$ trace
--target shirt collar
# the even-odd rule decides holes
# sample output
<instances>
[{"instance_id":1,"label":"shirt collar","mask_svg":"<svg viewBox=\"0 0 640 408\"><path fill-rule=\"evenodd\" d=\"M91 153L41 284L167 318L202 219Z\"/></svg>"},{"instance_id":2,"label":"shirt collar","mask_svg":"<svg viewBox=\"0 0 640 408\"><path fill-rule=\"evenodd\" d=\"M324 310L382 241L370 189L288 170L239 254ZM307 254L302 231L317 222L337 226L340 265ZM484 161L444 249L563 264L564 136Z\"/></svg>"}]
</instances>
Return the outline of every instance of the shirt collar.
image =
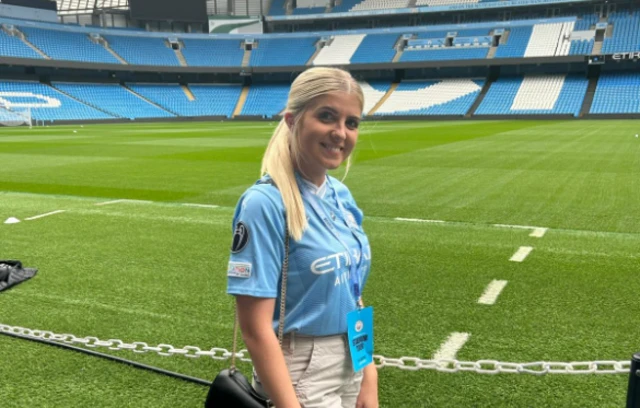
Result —
<instances>
[{"instance_id":1,"label":"shirt collar","mask_svg":"<svg viewBox=\"0 0 640 408\"><path fill-rule=\"evenodd\" d=\"M326 177L325 178L321 186L318 186L300 176L298 177L301 181L306 187L309 192L323 199L327 191L327 185L328 185Z\"/></svg>"}]
</instances>

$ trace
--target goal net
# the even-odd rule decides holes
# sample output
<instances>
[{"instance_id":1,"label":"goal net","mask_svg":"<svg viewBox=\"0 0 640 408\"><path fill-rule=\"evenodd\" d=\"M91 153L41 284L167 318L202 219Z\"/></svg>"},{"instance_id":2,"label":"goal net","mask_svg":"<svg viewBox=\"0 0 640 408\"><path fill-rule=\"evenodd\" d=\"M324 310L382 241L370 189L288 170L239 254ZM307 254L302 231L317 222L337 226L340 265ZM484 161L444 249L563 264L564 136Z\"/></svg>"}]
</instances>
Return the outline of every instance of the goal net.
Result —
<instances>
[{"instance_id":1,"label":"goal net","mask_svg":"<svg viewBox=\"0 0 640 408\"><path fill-rule=\"evenodd\" d=\"M24 108L10 107L6 105L0 104L0 126L19 126L26 125L32 128L32 123L31 108Z\"/></svg>"}]
</instances>

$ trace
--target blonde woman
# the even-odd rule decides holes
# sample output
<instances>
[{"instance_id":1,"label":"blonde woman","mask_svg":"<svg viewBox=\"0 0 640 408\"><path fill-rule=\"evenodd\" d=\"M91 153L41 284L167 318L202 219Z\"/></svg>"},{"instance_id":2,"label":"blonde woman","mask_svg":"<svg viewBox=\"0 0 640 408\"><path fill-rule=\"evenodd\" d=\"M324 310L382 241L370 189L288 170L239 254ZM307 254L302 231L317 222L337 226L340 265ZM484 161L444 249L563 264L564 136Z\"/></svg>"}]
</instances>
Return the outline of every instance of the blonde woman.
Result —
<instances>
[{"instance_id":1,"label":"blonde woman","mask_svg":"<svg viewBox=\"0 0 640 408\"><path fill-rule=\"evenodd\" d=\"M345 162L348 171L351 154L356 144L364 102L363 90L348 72L332 68L312 68L299 75L292 84L284 117L274 132L263 158L261 180L245 192L239 200L233 220L234 236L228 271L228 293L235 296L242 335L254 365L254 384L268 395L277 408L378 408L377 370L370 360L362 360L364 368L353 365L352 356L357 354L358 341L349 342L347 317L361 312L360 292L369 275L371 254L368 238L362 228L362 214L345 184L327 174L328 170L335 169ZM282 267L284 256L285 226L290 235L288 278L286 289L284 338L281 348L277 336ZM358 321L356 331L362 329L362 322Z\"/></svg>"}]
</instances>

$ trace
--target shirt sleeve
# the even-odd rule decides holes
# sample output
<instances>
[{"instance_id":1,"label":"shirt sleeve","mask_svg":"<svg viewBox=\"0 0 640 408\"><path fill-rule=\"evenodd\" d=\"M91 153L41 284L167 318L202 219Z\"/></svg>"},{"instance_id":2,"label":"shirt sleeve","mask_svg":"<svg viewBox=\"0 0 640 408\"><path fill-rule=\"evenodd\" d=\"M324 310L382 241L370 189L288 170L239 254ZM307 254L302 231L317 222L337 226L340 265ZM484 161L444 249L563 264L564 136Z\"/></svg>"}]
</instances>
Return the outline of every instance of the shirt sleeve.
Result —
<instances>
[{"instance_id":1,"label":"shirt sleeve","mask_svg":"<svg viewBox=\"0 0 640 408\"><path fill-rule=\"evenodd\" d=\"M230 258L227 273L227 293L234 295L244 295L267 298L276 298L278 294L278 283L280 278L284 255L285 216L282 204L276 189L270 185L259 185L251 188L241 197L236 208L233 223L233 237ZM277 192L277 197L273 197L273 192Z\"/></svg>"}]
</instances>

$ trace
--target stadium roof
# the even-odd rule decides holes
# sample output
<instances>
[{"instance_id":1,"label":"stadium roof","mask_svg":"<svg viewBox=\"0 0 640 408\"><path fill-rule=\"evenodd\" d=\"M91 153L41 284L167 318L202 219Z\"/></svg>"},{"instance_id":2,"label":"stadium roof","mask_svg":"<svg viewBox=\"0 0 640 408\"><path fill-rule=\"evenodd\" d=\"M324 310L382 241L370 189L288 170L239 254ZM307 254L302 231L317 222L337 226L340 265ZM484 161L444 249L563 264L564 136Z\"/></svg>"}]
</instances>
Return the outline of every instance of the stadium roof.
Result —
<instances>
[{"instance_id":1,"label":"stadium roof","mask_svg":"<svg viewBox=\"0 0 640 408\"><path fill-rule=\"evenodd\" d=\"M56 0L57 2L58 14L62 15L73 14L87 14L99 10L128 10L129 8L128 0Z\"/></svg>"}]
</instances>

